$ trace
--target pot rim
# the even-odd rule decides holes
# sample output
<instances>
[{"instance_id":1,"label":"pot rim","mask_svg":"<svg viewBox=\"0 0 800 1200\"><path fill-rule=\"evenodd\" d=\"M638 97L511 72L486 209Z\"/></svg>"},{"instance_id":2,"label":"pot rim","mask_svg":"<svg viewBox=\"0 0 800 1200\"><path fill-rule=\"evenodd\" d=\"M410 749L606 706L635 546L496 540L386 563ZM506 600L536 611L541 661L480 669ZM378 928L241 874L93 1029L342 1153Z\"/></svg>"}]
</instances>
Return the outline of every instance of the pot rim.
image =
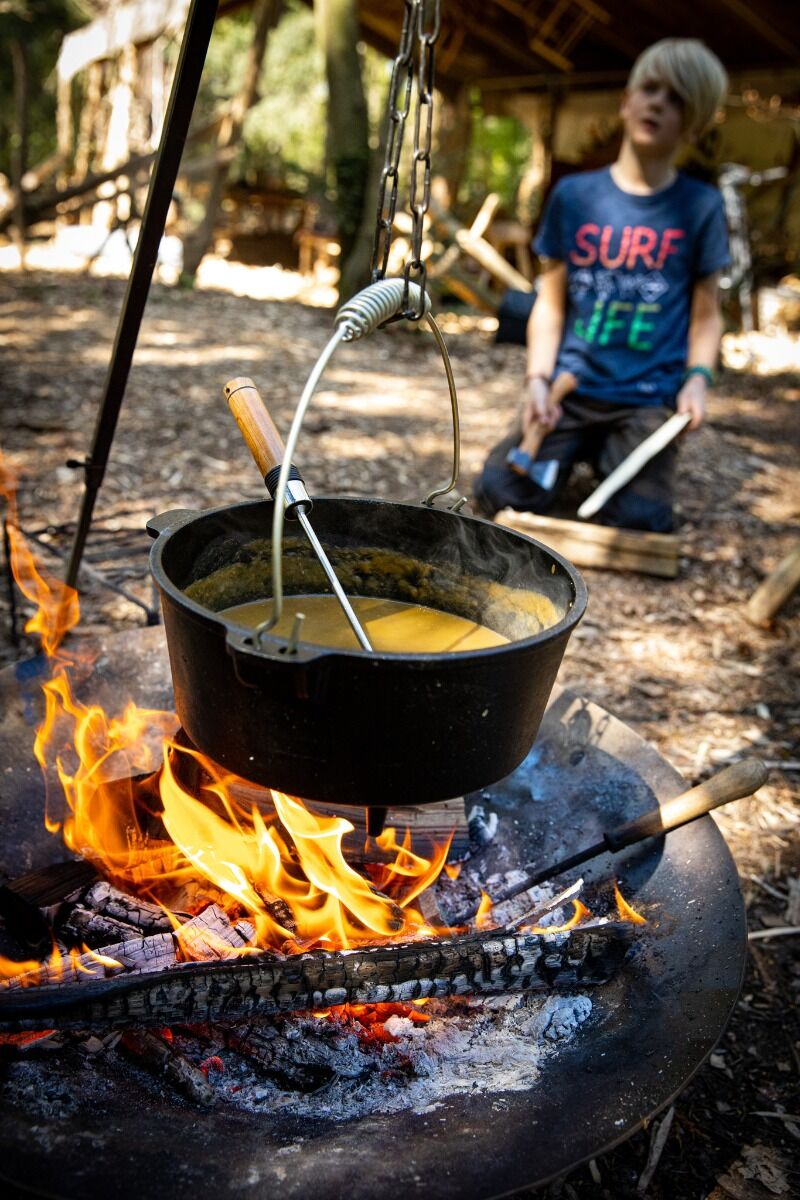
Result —
<instances>
[{"instance_id":1,"label":"pot rim","mask_svg":"<svg viewBox=\"0 0 800 1200\"><path fill-rule=\"evenodd\" d=\"M373 661L412 662L418 665L467 663L500 653L507 653L570 633L584 616L588 602L588 590L581 574L572 563L552 548L528 535L474 515L445 509L433 509L420 502L392 501L374 497L354 496L314 496L314 502L360 503L435 512L460 521L473 521L501 531L505 535L528 543L557 563L569 580L573 590L573 598L563 617L554 624L528 637L480 649L420 653L410 652L366 651L360 648L349 649L328 647L300 640L295 654L289 657L285 654L286 640L266 634L258 646L252 637L252 628L229 620L192 600L172 581L163 564L163 554L170 539L196 521L262 505L271 506L271 500L248 500L204 510L168 510L151 520L161 521L172 512L175 520L158 529L151 527L155 540L150 552L150 570L160 590L164 592L193 618L220 628L225 633L229 653L252 655L257 658L289 665L309 662L320 657L354 659L360 663ZM265 648L265 643L272 643L274 650ZM231 639L228 635L232 632L241 636Z\"/></svg>"}]
</instances>

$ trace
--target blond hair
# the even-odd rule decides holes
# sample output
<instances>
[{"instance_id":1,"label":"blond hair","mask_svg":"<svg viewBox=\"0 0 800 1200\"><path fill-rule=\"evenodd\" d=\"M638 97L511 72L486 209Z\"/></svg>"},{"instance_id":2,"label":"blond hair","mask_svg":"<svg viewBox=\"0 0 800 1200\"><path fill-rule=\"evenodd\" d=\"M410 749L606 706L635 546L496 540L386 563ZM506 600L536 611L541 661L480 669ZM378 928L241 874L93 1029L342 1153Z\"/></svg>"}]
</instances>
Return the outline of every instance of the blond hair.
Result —
<instances>
[{"instance_id":1,"label":"blond hair","mask_svg":"<svg viewBox=\"0 0 800 1200\"><path fill-rule=\"evenodd\" d=\"M716 113L724 102L728 86L728 76L720 60L701 40L693 39L665 38L651 45L635 61L627 85L630 90L639 87L648 79L656 78L669 84L682 99L685 113L684 129L687 134L698 136L711 124Z\"/></svg>"}]
</instances>

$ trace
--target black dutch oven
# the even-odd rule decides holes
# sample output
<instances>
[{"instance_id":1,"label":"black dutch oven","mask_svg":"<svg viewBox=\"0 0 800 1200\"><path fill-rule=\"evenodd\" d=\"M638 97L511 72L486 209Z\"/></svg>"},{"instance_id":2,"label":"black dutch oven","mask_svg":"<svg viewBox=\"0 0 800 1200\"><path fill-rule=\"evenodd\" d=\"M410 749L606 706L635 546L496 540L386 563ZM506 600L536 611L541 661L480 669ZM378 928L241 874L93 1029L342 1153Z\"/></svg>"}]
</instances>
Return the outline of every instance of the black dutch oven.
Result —
<instances>
[{"instance_id":1,"label":"black dutch oven","mask_svg":"<svg viewBox=\"0 0 800 1200\"><path fill-rule=\"evenodd\" d=\"M532 539L481 519L426 506L356 498L314 500L314 527L348 593L416 602L480 621L512 639L508 644L476 651L433 654L404 654L332 649L300 642L292 654L284 639L262 636L219 615L221 609L271 595L271 501L244 503L203 513L172 511L151 520L151 569L161 594L178 718L192 743L223 767L250 780L307 799L371 807L434 802L471 792L505 776L522 761L534 740L569 637L586 609L587 593L580 575L564 558ZM330 590L305 540L285 536L283 562L285 593L318 593ZM548 609L555 622L542 628L542 609Z\"/></svg>"}]
</instances>

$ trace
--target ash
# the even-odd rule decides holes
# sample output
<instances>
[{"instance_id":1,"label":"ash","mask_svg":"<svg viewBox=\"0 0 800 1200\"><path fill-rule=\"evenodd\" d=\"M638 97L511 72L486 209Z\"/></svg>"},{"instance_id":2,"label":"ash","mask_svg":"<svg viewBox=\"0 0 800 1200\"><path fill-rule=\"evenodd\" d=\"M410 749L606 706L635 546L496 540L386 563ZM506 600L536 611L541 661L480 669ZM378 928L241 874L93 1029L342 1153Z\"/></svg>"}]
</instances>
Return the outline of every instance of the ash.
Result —
<instances>
[{"instance_id":1,"label":"ash","mask_svg":"<svg viewBox=\"0 0 800 1200\"><path fill-rule=\"evenodd\" d=\"M240 1057L221 1056L226 1067L217 1084L222 1098L239 1109L341 1120L405 1110L426 1114L452 1095L528 1090L535 1081L543 1064L564 1042L569 1041L593 1009L586 995L536 997L511 995L482 1000L432 1000L421 1012L430 1019L423 1024L410 1016L390 1015L383 1024L380 1040L356 1018L331 1014L323 1019L304 1014L285 1019L270 1039L274 1046L273 1065L285 1056L294 1060L299 1052L303 1064L329 1074L330 1081L309 1095L285 1090L285 1082L271 1082ZM274 1045L276 1039L289 1043L285 1048Z\"/></svg>"},{"instance_id":2,"label":"ash","mask_svg":"<svg viewBox=\"0 0 800 1200\"><path fill-rule=\"evenodd\" d=\"M236 1034L236 1056L219 1052L225 1069L217 1078L221 1097L236 1108L340 1120L407 1110L425 1114L453 1095L527 1090L535 1083L543 1064L571 1039L593 1011L589 996L518 993L489 997L454 997L429 1001L425 1006L404 1005L334 1009L326 1017L295 1013ZM483 880L467 867L456 881L441 877L433 889L441 912L454 911L480 896L481 885L496 891L521 881L525 872L515 870ZM504 924L550 898L552 890L545 886L531 890L492 910L493 923ZM558 908L542 918L541 925L558 924L569 914ZM278 1069L277 1080L265 1079L265 1073ZM297 1090L287 1090L287 1074ZM384 1018L386 1008L401 1010Z\"/></svg>"},{"instance_id":3,"label":"ash","mask_svg":"<svg viewBox=\"0 0 800 1200\"><path fill-rule=\"evenodd\" d=\"M85 1102L102 1105L107 1090L123 1077L139 1092L154 1087L177 1100L179 1093L192 1104L280 1116L348 1121L375 1114L410 1110L419 1114L432 1111L450 1096L530 1090L547 1060L574 1037L593 1009L587 994L515 993L431 1000L423 1004L403 1003L345 1006L324 1012L285 1013L233 1025L180 1026L153 1032L145 1042L114 1031L102 1039L78 1033L51 1033L20 1049L18 1059L8 1064L3 1093L9 1102L37 1119L74 1115ZM525 873L515 870L483 880L467 866L457 880L440 879L432 890L439 913L459 911L478 899L482 885L495 892L521 881ZM501 925L546 904L553 892L537 887L492 910L492 924ZM193 921L201 931L210 922L222 932L224 914L213 905ZM570 914L558 907L540 918L539 925L559 924ZM74 1089L75 1066L80 1065L81 1088Z\"/></svg>"}]
</instances>

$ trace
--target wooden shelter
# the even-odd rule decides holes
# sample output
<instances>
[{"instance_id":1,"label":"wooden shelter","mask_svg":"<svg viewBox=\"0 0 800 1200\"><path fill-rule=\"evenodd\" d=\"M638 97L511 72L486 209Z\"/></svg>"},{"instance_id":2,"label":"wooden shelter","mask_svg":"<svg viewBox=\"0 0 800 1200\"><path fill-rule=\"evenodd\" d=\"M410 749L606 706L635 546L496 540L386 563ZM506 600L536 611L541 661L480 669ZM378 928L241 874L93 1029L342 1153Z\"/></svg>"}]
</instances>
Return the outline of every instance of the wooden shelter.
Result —
<instances>
[{"instance_id":1,"label":"wooden shelter","mask_svg":"<svg viewBox=\"0 0 800 1200\"><path fill-rule=\"evenodd\" d=\"M795 88L800 87L800 36L792 6L777 0L761 0L757 6L742 0L673 0L668 4L653 0L461 0L457 3L444 1L437 57L437 80L443 88L467 83L488 90L544 90L553 86L585 87L618 86L623 83L635 57L650 43L669 35L702 38L720 57L732 74L766 72L776 83L785 72L791 76ZM359 11L365 39L384 53L395 55L404 6L402 0L360 0Z\"/></svg>"}]
</instances>

